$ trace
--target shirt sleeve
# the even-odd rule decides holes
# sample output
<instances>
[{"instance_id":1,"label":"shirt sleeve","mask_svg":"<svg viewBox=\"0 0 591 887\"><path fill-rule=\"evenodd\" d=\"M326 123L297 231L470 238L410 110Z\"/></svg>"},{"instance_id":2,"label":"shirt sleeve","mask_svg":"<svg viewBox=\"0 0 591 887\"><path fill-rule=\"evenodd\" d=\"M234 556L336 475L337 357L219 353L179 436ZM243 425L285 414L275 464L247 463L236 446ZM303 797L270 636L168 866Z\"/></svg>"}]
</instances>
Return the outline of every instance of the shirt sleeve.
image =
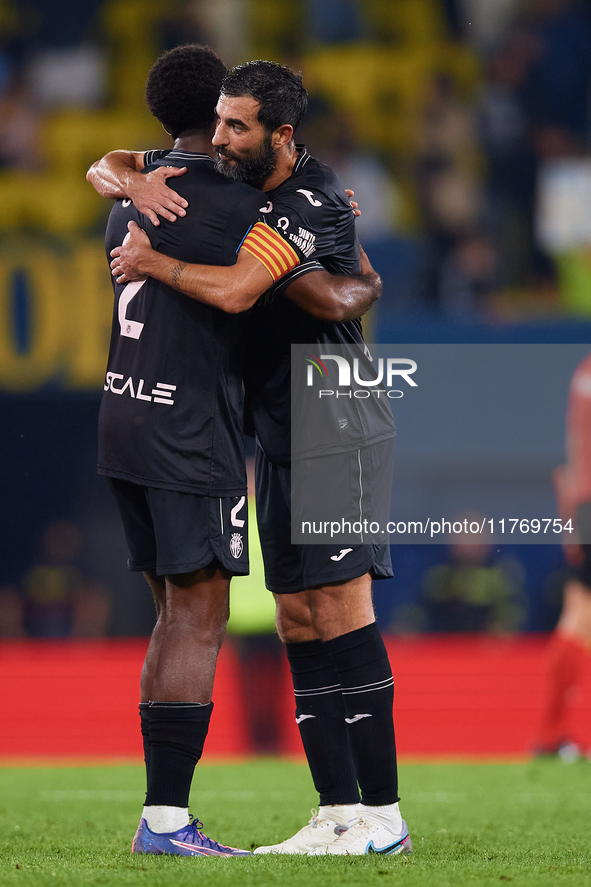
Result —
<instances>
[{"instance_id":1,"label":"shirt sleeve","mask_svg":"<svg viewBox=\"0 0 591 887\"><path fill-rule=\"evenodd\" d=\"M317 260L313 259L302 263L275 282L271 288L275 295L283 293L292 282L308 273L320 270L326 270L322 264Z\"/></svg>"},{"instance_id":2,"label":"shirt sleeve","mask_svg":"<svg viewBox=\"0 0 591 887\"><path fill-rule=\"evenodd\" d=\"M297 252L302 262L313 257L317 259L335 254L335 235L336 209L331 198L322 192L302 188L297 190L290 189L270 202L270 208L262 210L266 224L278 231L281 235Z\"/></svg>"},{"instance_id":3,"label":"shirt sleeve","mask_svg":"<svg viewBox=\"0 0 591 887\"><path fill-rule=\"evenodd\" d=\"M261 209L266 223L284 238L298 255L300 261L296 268L286 273L272 288L274 294L282 293L296 279L313 271L324 270L323 259L332 258L337 251L336 240L337 219L340 211L333 199L323 190L312 187L291 188L269 202L266 207Z\"/></svg>"}]
</instances>

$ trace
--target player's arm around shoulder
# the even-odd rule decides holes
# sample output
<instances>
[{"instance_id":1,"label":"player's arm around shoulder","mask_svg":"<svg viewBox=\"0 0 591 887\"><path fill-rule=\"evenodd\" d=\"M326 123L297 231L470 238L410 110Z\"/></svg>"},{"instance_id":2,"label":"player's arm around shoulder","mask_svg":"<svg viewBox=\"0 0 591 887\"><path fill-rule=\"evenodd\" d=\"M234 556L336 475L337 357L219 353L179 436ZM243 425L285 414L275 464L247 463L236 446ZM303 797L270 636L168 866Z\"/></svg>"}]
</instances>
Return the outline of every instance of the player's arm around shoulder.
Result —
<instances>
[{"instance_id":1,"label":"player's arm around shoulder","mask_svg":"<svg viewBox=\"0 0 591 887\"><path fill-rule=\"evenodd\" d=\"M95 161L88 170L86 176L87 181L92 185L100 196L115 199L123 199L130 196L127 191L130 181L135 174L139 175L144 167L144 153L125 150L116 150L108 153L99 160Z\"/></svg>"},{"instance_id":2,"label":"player's arm around shoulder","mask_svg":"<svg viewBox=\"0 0 591 887\"><path fill-rule=\"evenodd\" d=\"M315 270L291 282L285 291L288 298L304 310L321 320L329 322L342 322L355 319L364 315L382 295L382 278L373 268L364 250L360 246L361 274L355 276L333 275L324 270Z\"/></svg>"},{"instance_id":3,"label":"player's arm around shoulder","mask_svg":"<svg viewBox=\"0 0 591 887\"><path fill-rule=\"evenodd\" d=\"M86 175L87 180L101 196L113 199L130 199L138 211L144 215L156 226L160 225L159 216L169 221L175 221L178 216L185 216L188 203L184 198L168 186L167 179L184 175L187 171L186 167L161 166L144 173L146 153L123 150L108 152L104 157L92 164Z\"/></svg>"},{"instance_id":4,"label":"player's arm around shoulder","mask_svg":"<svg viewBox=\"0 0 591 887\"><path fill-rule=\"evenodd\" d=\"M266 254L269 248L259 230L260 223L254 226L245 238L236 263L230 266L213 266L188 263L165 255L154 250L146 233L134 222L128 222L129 236L123 244L111 251L111 270L118 283L122 284L148 277L155 278L183 294L200 302L220 309L228 313L240 313L250 308L259 297L278 279L276 267Z\"/></svg>"}]
</instances>

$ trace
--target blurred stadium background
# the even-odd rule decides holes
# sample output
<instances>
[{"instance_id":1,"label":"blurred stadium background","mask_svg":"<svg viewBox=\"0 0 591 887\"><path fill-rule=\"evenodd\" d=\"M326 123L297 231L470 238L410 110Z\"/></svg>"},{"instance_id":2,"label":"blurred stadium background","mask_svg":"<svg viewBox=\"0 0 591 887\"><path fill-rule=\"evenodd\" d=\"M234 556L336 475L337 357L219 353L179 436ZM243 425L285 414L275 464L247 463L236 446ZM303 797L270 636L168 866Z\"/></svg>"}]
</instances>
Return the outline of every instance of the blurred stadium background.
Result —
<instances>
[{"instance_id":1,"label":"blurred stadium background","mask_svg":"<svg viewBox=\"0 0 591 887\"><path fill-rule=\"evenodd\" d=\"M0 496L0 671L5 695L0 733L0 755L140 755L135 713L139 667L154 615L144 579L126 571L124 538L104 480L95 477L95 433L110 325L112 294L101 237L109 207L84 180L89 164L112 148L168 147L167 137L145 109L142 85L160 51L193 40L214 46L228 66L262 56L302 69L312 103L299 139L336 170L361 203L360 236L384 282L384 294L366 337L377 342L591 343L591 2L587 0L92 0L0 0ZM379 625L387 633L397 684L399 743L405 754L525 754L534 733L541 700L545 637L559 614L565 566L560 546L505 546L498 550L402 545L393 548L396 577L376 588ZM272 631L272 610L258 564L250 579L234 585L232 638L223 650L216 690L216 713L206 751L212 753L299 752L284 664ZM247 725L241 682L251 668L268 680L253 721ZM573 728L589 746L590 684L575 705ZM540 468L540 481L564 458L560 436ZM33 696L51 717L45 734L27 709ZM525 468L516 455L515 476ZM104 718L105 734L93 729Z\"/></svg>"}]
</instances>

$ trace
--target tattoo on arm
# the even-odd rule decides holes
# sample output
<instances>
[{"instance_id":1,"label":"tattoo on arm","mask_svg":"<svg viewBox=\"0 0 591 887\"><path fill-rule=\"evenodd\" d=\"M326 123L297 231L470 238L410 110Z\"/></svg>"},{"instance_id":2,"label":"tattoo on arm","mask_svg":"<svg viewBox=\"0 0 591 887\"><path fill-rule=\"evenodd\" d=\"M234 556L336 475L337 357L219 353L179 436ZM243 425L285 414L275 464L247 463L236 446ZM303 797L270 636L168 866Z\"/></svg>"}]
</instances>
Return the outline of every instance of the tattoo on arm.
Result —
<instances>
[{"instance_id":1,"label":"tattoo on arm","mask_svg":"<svg viewBox=\"0 0 591 887\"><path fill-rule=\"evenodd\" d=\"M182 277L182 273L186 266L186 263L179 261L171 270L172 285L176 287L180 285L180 282Z\"/></svg>"}]
</instances>

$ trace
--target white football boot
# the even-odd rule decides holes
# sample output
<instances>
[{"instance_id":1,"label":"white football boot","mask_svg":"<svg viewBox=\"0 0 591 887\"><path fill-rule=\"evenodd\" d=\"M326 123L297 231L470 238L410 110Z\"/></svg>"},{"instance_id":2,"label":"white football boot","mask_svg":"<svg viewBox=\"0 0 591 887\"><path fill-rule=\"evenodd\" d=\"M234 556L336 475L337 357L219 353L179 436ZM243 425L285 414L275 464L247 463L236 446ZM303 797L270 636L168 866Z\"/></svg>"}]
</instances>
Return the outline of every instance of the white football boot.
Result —
<instances>
[{"instance_id":1,"label":"white football boot","mask_svg":"<svg viewBox=\"0 0 591 887\"><path fill-rule=\"evenodd\" d=\"M302 828L293 836L278 844L258 847L252 852L256 854L302 854L315 855L319 853L326 853L329 846L347 830L347 825L340 824L330 817L336 813L331 807L321 807L319 813L315 809L311 810L312 816L307 825ZM352 815L350 821L355 821L355 807L351 805L350 810ZM339 812L345 811L349 808L339 807Z\"/></svg>"},{"instance_id":2,"label":"white football boot","mask_svg":"<svg viewBox=\"0 0 591 887\"><path fill-rule=\"evenodd\" d=\"M325 853L331 855L369 855L373 854L390 855L402 854L407 855L412 852L412 844L406 823L402 819L402 830L398 835L384 825L369 821L362 816L358 817L346 831L322 850L316 850L313 855L319 855Z\"/></svg>"}]
</instances>

